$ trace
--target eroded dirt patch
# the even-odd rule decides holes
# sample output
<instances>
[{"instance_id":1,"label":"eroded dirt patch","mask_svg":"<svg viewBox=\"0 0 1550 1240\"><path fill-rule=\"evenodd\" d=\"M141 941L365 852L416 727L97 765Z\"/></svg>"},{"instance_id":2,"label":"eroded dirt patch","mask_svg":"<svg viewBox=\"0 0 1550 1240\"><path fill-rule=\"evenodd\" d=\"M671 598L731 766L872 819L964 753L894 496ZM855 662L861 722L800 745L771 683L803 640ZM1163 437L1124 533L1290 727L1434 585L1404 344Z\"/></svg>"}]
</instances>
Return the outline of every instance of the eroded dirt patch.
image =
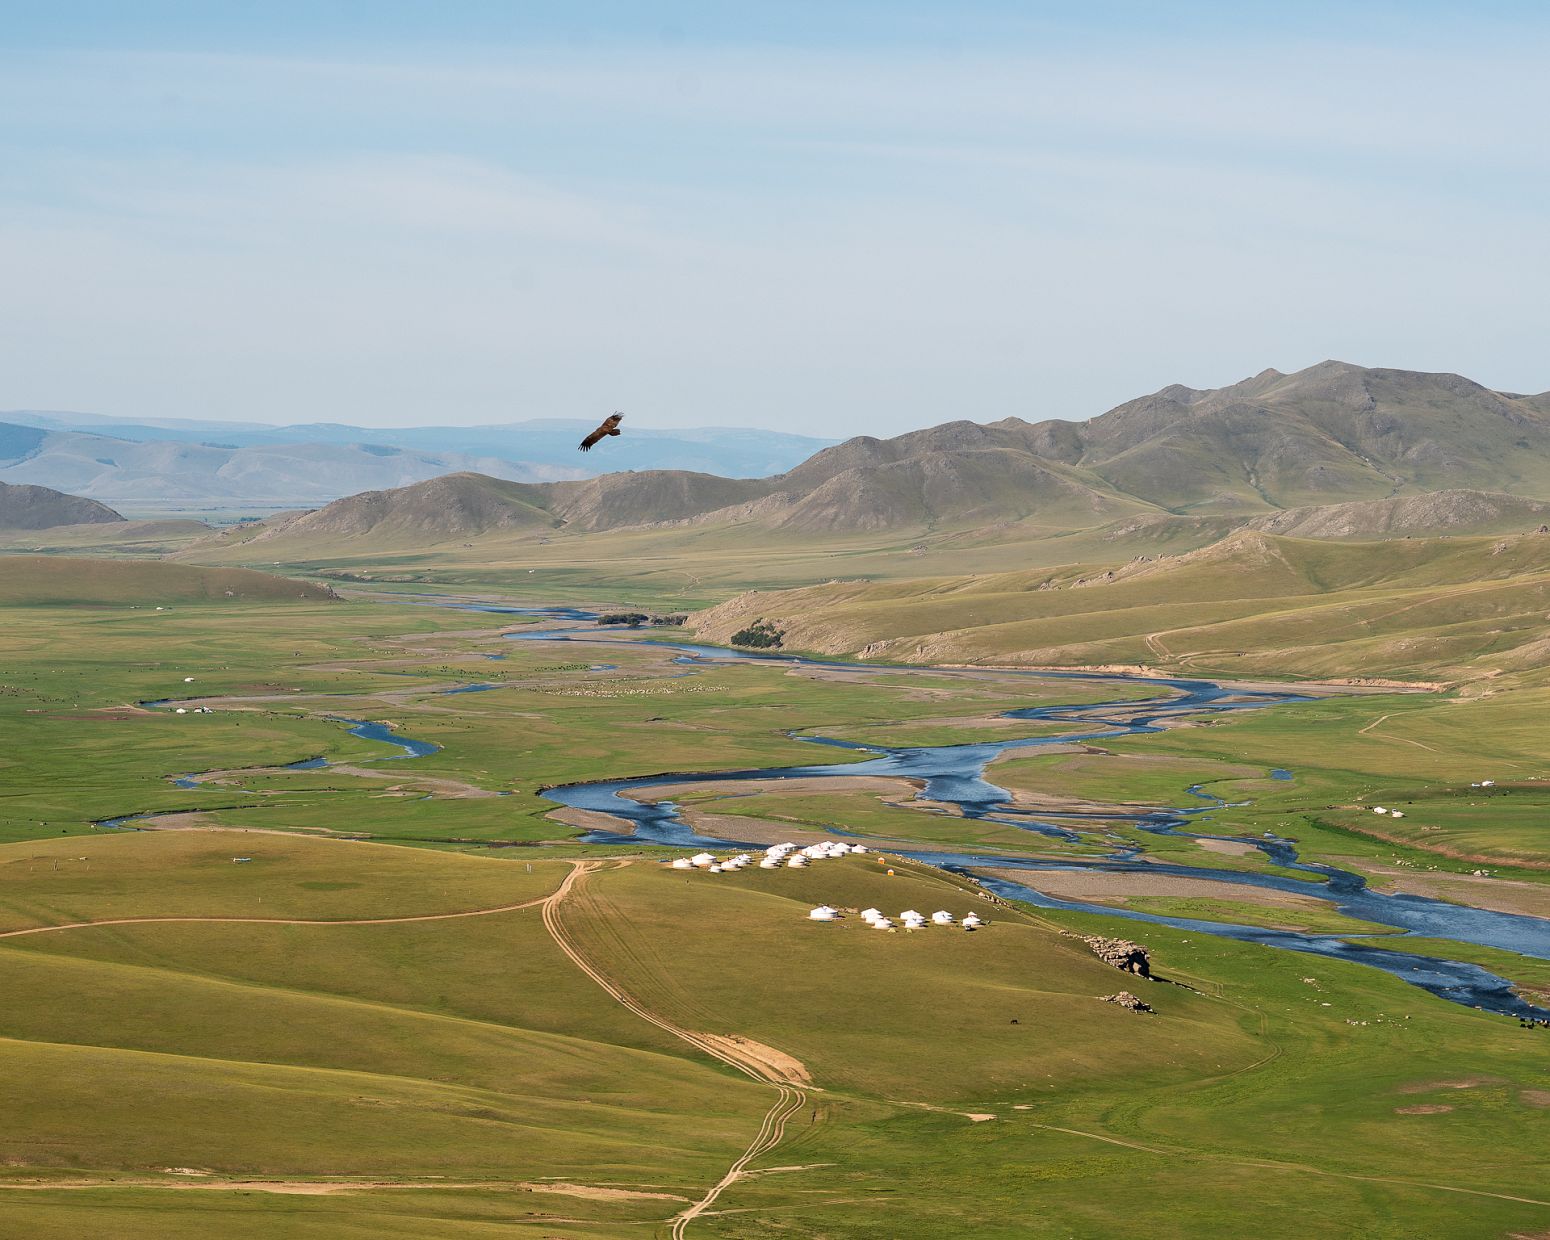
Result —
<instances>
[{"instance_id":1,"label":"eroded dirt patch","mask_svg":"<svg viewBox=\"0 0 1550 1240\"><path fill-rule=\"evenodd\" d=\"M813 1079L804 1064L793 1056L777 1049L739 1035L694 1034L699 1038L737 1058L766 1070L772 1079L778 1079L794 1085L810 1085Z\"/></svg>"},{"instance_id":2,"label":"eroded dirt patch","mask_svg":"<svg viewBox=\"0 0 1550 1240\"><path fill-rule=\"evenodd\" d=\"M594 1186L563 1182L548 1183L540 1182L522 1182L513 1187L533 1192L552 1193L597 1200L640 1200L657 1199L684 1202L687 1198L671 1193L654 1191L632 1190L603 1186Z\"/></svg>"},{"instance_id":3,"label":"eroded dirt patch","mask_svg":"<svg viewBox=\"0 0 1550 1240\"><path fill-rule=\"evenodd\" d=\"M1253 845L1240 841L1233 840L1198 838L1197 842L1199 846L1207 851L1224 855L1237 856L1252 855L1258 851Z\"/></svg>"},{"instance_id":4,"label":"eroded dirt patch","mask_svg":"<svg viewBox=\"0 0 1550 1240\"><path fill-rule=\"evenodd\" d=\"M1485 1076L1466 1077L1413 1083L1399 1088L1396 1092L1403 1094L1412 1094L1429 1093L1444 1090L1465 1090L1487 1085L1503 1083L1501 1078Z\"/></svg>"}]
</instances>

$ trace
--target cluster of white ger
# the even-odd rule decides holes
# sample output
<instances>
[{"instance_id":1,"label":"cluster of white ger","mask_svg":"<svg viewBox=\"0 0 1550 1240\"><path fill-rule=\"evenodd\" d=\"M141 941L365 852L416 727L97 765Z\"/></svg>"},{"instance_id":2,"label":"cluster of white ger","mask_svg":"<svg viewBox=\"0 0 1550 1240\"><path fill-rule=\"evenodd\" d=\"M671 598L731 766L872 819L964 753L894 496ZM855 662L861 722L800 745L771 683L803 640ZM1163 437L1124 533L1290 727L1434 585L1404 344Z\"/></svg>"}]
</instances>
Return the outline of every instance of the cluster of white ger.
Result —
<instances>
[{"instance_id":1,"label":"cluster of white ger","mask_svg":"<svg viewBox=\"0 0 1550 1240\"><path fill-rule=\"evenodd\" d=\"M860 915L864 921L874 929L889 930L895 928L895 922L876 908L869 908L862 911ZM916 910L910 909L899 914L898 923L911 930L924 928L928 925L927 918ZM826 905L822 905L810 911L809 918L815 921L833 921L841 918L838 910ZM930 915L930 923L939 926L953 926L956 920L950 911L939 910ZM964 930L973 931L983 924L982 919L972 912L957 922Z\"/></svg>"},{"instance_id":2,"label":"cluster of white ger","mask_svg":"<svg viewBox=\"0 0 1550 1240\"><path fill-rule=\"evenodd\" d=\"M864 854L870 850L865 846L833 841L824 841L804 847L788 842L769 847L757 863L759 868L774 869L782 867L801 868L816 860L843 856L849 854ZM753 855L747 852L720 859L706 851L690 857L673 859L671 868L683 870L698 869L714 873L739 870L755 863Z\"/></svg>"}]
</instances>

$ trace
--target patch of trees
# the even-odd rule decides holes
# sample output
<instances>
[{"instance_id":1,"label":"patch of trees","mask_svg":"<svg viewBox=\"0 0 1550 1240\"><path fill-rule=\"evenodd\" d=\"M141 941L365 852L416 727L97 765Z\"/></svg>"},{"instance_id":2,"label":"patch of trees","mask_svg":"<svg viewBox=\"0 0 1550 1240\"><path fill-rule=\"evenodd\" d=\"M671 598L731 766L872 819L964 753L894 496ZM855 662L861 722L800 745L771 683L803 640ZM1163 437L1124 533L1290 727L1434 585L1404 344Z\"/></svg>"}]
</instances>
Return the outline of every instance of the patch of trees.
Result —
<instances>
[{"instance_id":1,"label":"patch of trees","mask_svg":"<svg viewBox=\"0 0 1550 1240\"><path fill-rule=\"evenodd\" d=\"M731 641L734 646L754 648L777 648L783 645L784 632L767 620L761 619L732 635Z\"/></svg>"},{"instance_id":2,"label":"patch of trees","mask_svg":"<svg viewBox=\"0 0 1550 1240\"><path fill-rule=\"evenodd\" d=\"M600 625L626 625L630 627L638 627L644 624L655 626L681 626L686 622L687 614L653 615L641 612L614 612L600 615L595 622Z\"/></svg>"}]
</instances>

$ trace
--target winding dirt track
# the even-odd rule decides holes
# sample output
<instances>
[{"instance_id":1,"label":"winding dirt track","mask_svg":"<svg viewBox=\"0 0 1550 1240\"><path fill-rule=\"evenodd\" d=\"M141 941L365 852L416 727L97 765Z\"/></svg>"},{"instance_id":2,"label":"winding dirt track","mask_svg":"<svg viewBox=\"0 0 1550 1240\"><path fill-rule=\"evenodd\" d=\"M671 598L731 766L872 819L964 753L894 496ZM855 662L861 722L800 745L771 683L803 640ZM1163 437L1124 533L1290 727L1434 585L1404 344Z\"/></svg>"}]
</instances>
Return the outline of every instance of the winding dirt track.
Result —
<instances>
[{"instance_id":1,"label":"winding dirt track","mask_svg":"<svg viewBox=\"0 0 1550 1240\"><path fill-rule=\"evenodd\" d=\"M581 953L560 922L559 907L569 893L595 871L611 863L578 860L551 894L510 905L452 912L375 918L341 919L306 919L204 916L160 916L103 919L0 931L0 939L103 926L181 923L246 924L305 926L345 926L382 925L447 920L491 915L539 906L545 927L563 953L588 977L629 1011L761 1084L775 1088L777 1095L754 1137L724 1175L697 1200L671 1219L668 1233L672 1240L681 1240L689 1223L708 1209L725 1190L743 1176L750 1161L781 1143L789 1119L805 1105L807 1095L797 1078L801 1065L789 1067L758 1053L765 1049L752 1042L745 1046L736 1039L691 1031L648 1009L597 970Z\"/></svg>"},{"instance_id":2,"label":"winding dirt track","mask_svg":"<svg viewBox=\"0 0 1550 1240\"><path fill-rule=\"evenodd\" d=\"M544 923L555 942L571 961L609 995L634 1014L753 1079L776 1090L777 1098L765 1115L753 1139L718 1182L711 1186L704 1195L672 1218L668 1233L672 1240L682 1240L691 1221L705 1212L726 1189L742 1177L750 1161L780 1144L790 1118L805 1105L807 1095L797 1082L775 1065L745 1050L734 1040L691 1031L644 1007L590 964L568 936L559 918L559 906L569 892L603 863L581 861L550 897L541 902Z\"/></svg>"}]
</instances>

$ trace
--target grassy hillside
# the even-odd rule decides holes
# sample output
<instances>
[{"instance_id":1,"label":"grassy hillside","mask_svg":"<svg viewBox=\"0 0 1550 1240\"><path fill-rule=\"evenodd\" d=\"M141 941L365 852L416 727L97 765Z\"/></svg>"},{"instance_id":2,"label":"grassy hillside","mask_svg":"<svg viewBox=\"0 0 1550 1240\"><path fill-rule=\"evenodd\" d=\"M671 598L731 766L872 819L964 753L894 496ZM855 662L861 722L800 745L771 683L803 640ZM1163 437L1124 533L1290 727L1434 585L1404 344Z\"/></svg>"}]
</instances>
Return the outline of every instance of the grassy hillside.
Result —
<instances>
[{"instance_id":1,"label":"grassy hillside","mask_svg":"<svg viewBox=\"0 0 1550 1240\"><path fill-rule=\"evenodd\" d=\"M1538 667L1550 636L1545 616L1550 599L1550 537L1411 540L1381 543L1321 542L1245 532L1201 550L1108 568L1072 568L886 583L835 583L800 590L750 593L693 617L699 635L721 642L761 617L783 630L788 648L908 661L1089 665L1121 664L1216 673L1466 680Z\"/></svg>"},{"instance_id":2,"label":"grassy hillside","mask_svg":"<svg viewBox=\"0 0 1550 1240\"><path fill-rule=\"evenodd\" d=\"M59 526L41 530L0 530L0 552L65 554L83 556L158 556L172 553L211 533L211 528L202 521L187 519L127 520Z\"/></svg>"},{"instance_id":3,"label":"grassy hillside","mask_svg":"<svg viewBox=\"0 0 1550 1240\"><path fill-rule=\"evenodd\" d=\"M261 600L323 600L332 596L326 587L245 569L209 568L159 561L16 555L0 558L0 606L162 606L191 603L251 602Z\"/></svg>"},{"instance_id":4,"label":"grassy hillside","mask_svg":"<svg viewBox=\"0 0 1550 1240\"><path fill-rule=\"evenodd\" d=\"M16 485L0 482L0 530L38 530L70 525L122 522L121 515L103 504L42 486L30 485Z\"/></svg>"},{"instance_id":5,"label":"grassy hillside","mask_svg":"<svg viewBox=\"0 0 1550 1240\"><path fill-rule=\"evenodd\" d=\"M361 1186L325 1213L352 1230L374 1215L412 1235L417 1206L382 1190L448 1182L474 1199L531 1182L617 1180L681 1195L716 1175L764 1108L758 1089L685 1052L672 1038L624 1011L576 971L549 940L535 904L558 887L568 866L428 855L371 845L225 832L29 845L15 859L11 894L25 902L64 903L81 921L119 913L122 903L97 896L133 881L137 915L191 919L0 938L0 969L9 999L1 1024L10 1049L0 1088L10 1105L0 1211L28 1236L68 1231L79 1209L110 1211L101 1234L135 1237L201 1235L201 1207L178 1211L180 1179L224 1181L235 1199L241 1181L360 1179ZM513 1220L542 1224L552 1212L591 1219L598 1228L661 1212L675 1197L534 1198L523 1191ZM5 1191L13 1183L78 1182L83 1176L107 1190L60 1199ZM185 894L209 875L207 902L191 904ZM126 1200L104 1172L140 1188ZM294 919L267 925L223 920L253 916ZM502 907L510 911L438 920L448 914ZM297 1224L270 1218L266 1235ZM461 1234L447 1218L431 1234ZM350 925L360 915L388 921Z\"/></svg>"},{"instance_id":6,"label":"grassy hillside","mask_svg":"<svg viewBox=\"0 0 1550 1240\"><path fill-rule=\"evenodd\" d=\"M866 1240L889 1234L1098 1237L1129 1226L1162 1237L1240 1235L1242 1191L1251 1182L1267 1237L1306 1236L1310 1227L1485 1237L1532 1230L1546 1209L1531 1202L1547 1120L1516 1028L1415 994L1383 974L1163 930L1146 935L1158 973L1182 985L1145 985L1113 972L1047 916L1001 907L985 930L876 934L853 917L826 927L805 920L811 903L985 907L963 883L895 861L893 877L862 857L809 871L685 877L644 861L592 873L556 905L558 929L592 970L667 1028L635 1015L566 956L533 902L558 891L563 863L417 855L382 846L218 833L20 846L8 885L23 902L56 900L63 887L82 921L120 911L90 894L134 874L142 917L191 907L161 891L203 873L229 886L230 851L254 857L235 870L248 895L195 921L75 928L0 940L8 1113L0 1212L21 1235L65 1238L85 1228L129 1240L226 1234L249 1238L400 1234L459 1240L491 1234L576 1238L655 1233L718 1177L757 1129L772 1092L699 1053L669 1028L729 1033L775 1049L812 1079L782 1141L687 1234L751 1238L800 1234ZM373 912L433 917L496 905L529 905L471 917L353 926L329 885L374 890ZM223 923L274 900L310 925ZM1141 1016L1096 1000L1127 981L1157 1009ZM1063 918L1082 932L1112 929L1102 916Z\"/></svg>"}]
</instances>

